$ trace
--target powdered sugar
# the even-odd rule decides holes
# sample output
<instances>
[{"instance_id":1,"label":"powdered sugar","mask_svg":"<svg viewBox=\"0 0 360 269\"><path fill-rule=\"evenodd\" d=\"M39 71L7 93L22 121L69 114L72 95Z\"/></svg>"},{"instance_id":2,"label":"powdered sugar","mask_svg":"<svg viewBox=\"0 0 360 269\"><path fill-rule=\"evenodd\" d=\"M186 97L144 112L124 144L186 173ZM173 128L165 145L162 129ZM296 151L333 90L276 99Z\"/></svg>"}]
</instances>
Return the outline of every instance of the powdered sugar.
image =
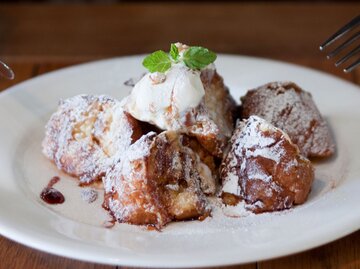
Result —
<instances>
[{"instance_id":1,"label":"powdered sugar","mask_svg":"<svg viewBox=\"0 0 360 269\"><path fill-rule=\"evenodd\" d=\"M229 168L230 170L228 174L226 176L223 181L222 188L222 192L224 192L236 195L236 196L240 196L241 191L239 183L239 177L232 168ZM236 166L232 166L230 167L234 167Z\"/></svg>"},{"instance_id":2,"label":"powdered sugar","mask_svg":"<svg viewBox=\"0 0 360 269\"><path fill-rule=\"evenodd\" d=\"M264 120L255 116L251 116L242 128L246 129L246 133L240 134L239 138L235 142L237 146L235 150L235 154L242 154L238 151L246 150L245 157L254 157L261 156L265 158L270 159L278 163L279 163L281 157L284 153L282 148L277 144L273 145L275 142L274 138L267 136L262 135L265 132L274 132L278 129L268 123ZM284 138L288 139L287 136L284 135Z\"/></svg>"},{"instance_id":3,"label":"powdered sugar","mask_svg":"<svg viewBox=\"0 0 360 269\"><path fill-rule=\"evenodd\" d=\"M247 217L255 214L248 210L248 206L244 201L240 201L237 205L233 206L221 204L215 204L216 208L214 208L214 215L220 215L221 213L227 217L231 217L232 218L237 217L235 218L243 217ZM222 212L217 212L220 208Z\"/></svg>"},{"instance_id":4,"label":"powdered sugar","mask_svg":"<svg viewBox=\"0 0 360 269\"><path fill-rule=\"evenodd\" d=\"M263 169L254 163L248 167L248 178L249 180L254 179L260 179L266 182L270 182L272 180L272 176L265 173ZM266 154L264 155L257 155L254 157L261 156L266 158L268 155L272 155L270 154ZM245 160L242 162L246 164L246 160ZM251 157L254 155L250 155Z\"/></svg>"},{"instance_id":5,"label":"powdered sugar","mask_svg":"<svg viewBox=\"0 0 360 269\"><path fill-rule=\"evenodd\" d=\"M279 130L262 119L256 116L252 116L246 122L238 122L235 133L231 142L232 144L229 155L229 168L230 172L224 180L224 191L235 194L239 192L239 186L236 186L236 181L239 177L238 173L232 172L236 170L238 166L240 166L240 173L244 172L245 168L248 168L248 179L259 179L268 182L273 178L269 175L263 173L262 169L258 169L256 165L247 166L247 159L251 157L256 157L260 156L264 158L272 160L278 164L281 158L284 154L283 148L271 137L263 135L264 132L274 132ZM235 156L241 156L245 156L244 157L239 165L237 159ZM286 135L284 138L287 139Z\"/></svg>"},{"instance_id":6,"label":"powdered sugar","mask_svg":"<svg viewBox=\"0 0 360 269\"><path fill-rule=\"evenodd\" d=\"M81 196L82 200L88 203L91 203L95 201L98 197L98 193L95 189L91 188L85 188L81 190Z\"/></svg>"}]
</instances>

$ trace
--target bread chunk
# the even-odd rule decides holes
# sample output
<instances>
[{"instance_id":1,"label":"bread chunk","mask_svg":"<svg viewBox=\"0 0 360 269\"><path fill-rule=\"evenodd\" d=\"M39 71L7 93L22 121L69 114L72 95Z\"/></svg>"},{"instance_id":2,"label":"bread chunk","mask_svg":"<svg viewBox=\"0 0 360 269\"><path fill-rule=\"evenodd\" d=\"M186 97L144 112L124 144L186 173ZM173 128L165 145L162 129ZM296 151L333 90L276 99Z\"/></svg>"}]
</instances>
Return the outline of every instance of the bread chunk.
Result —
<instances>
[{"instance_id":1,"label":"bread chunk","mask_svg":"<svg viewBox=\"0 0 360 269\"><path fill-rule=\"evenodd\" d=\"M201 78L205 91L205 96L203 102L194 110L186 116L187 120L185 123L188 129L190 135L194 135L204 147L215 156L222 158L224 148L226 147L228 139L230 138L234 128L234 115L237 108L236 103L230 94L228 89L225 85L222 77L218 74L216 70L206 69L201 72Z\"/></svg>"},{"instance_id":2,"label":"bread chunk","mask_svg":"<svg viewBox=\"0 0 360 269\"><path fill-rule=\"evenodd\" d=\"M241 98L242 106L242 117L247 118L252 115L256 115L263 118L275 126L281 129L288 134L293 143L297 144L302 154L307 157L328 157L334 154L335 150L335 144L328 126L326 122L321 115L314 102L310 93L303 90L293 82L272 82L264 85L258 88L248 91L246 95Z\"/></svg>"},{"instance_id":3,"label":"bread chunk","mask_svg":"<svg viewBox=\"0 0 360 269\"><path fill-rule=\"evenodd\" d=\"M138 121L129 114L124 111L120 102L108 96L80 95L61 101L57 111L51 117L46 126L46 130L45 137L42 143L43 152L46 157L55 162L58 168L71 175L79 178L81 184L88 184L100 179L111 165L119 160L124 151L135 141L142 135L141 129Z\"/></svg>"},{"instance_id":4,"label":"bread chunk","mask_svg":"<svg viewBox=\"0 0 360 269\"><path fill-rule=\"evenodd\" d=\"M153 225L160 228L171 221L176 220L194 219L208 214L207 201L206 195L215 194L215 179L214 172L203 160L207 159L194 151L193 140L185 135L172 131L165 131L158 135L153 132L143 136L128 149L122 161L115 165L104 177L105 195L105 206L119 222L141 225ZM213 162L207 158L208 163Z\"/></svg>"},{"instance_id":5,"label":"bread chunk","mask_svg":"<svg viewBox=\"0 0 360 269\"><path fill-rule=\"evenodd\" d=\"M240 200L244 200L247 204L249 209L256 213L281 210L286 209L305 202L310 191L312 183L314 179L314 170L310 161L301 155L297 146L293 144L287 134L267 122L263 119L256 116L252 116L243 122L239 121L230 142L230 146L229 151L225 157L221 166L221 176L223 184L221 195L224 203L228 205L236 205Z\"/></svg>"}]
</instances>

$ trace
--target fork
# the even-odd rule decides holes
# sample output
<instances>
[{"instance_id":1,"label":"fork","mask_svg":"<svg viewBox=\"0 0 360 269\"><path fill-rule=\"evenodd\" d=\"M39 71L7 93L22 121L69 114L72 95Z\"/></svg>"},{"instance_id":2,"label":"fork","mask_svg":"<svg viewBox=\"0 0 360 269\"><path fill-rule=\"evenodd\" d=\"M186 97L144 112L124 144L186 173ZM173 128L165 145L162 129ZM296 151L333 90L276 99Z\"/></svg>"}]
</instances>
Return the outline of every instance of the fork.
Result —
<instances>
[{"instance_id":1,"label":"fork","mask_svg":"<svg viewBox=\"0 0 360 269\"><path fill-rule=\"evenodd\" d=\"M1 61L0 62L0 76L4 76L3 77L8 79L11 80L15 78L15 75L13 71L8 65Z\"/></svg>"},{"instance_id":2,"label":"fork","mask_svg":"<svg viewBox=\"0 0 360 269\"><path fill-rule=\"evenodd\" d=\"M356 29L360 24L360 14L353 19L341 28L335 33L331 36L320 46L320 50L322 51L328 46L352 30ZM360 36L360 30L355 33L347 39L341 44L327 55L327 59L330 59L337 55L346 48L355 42ZM359 54L360 50L360 45L358 45L335 63L336 68L347 61L352 57ZM355 61L342 70L346 73L348 73L355 69L360 63L360 56Z\"/></svg>"}]
</instances>

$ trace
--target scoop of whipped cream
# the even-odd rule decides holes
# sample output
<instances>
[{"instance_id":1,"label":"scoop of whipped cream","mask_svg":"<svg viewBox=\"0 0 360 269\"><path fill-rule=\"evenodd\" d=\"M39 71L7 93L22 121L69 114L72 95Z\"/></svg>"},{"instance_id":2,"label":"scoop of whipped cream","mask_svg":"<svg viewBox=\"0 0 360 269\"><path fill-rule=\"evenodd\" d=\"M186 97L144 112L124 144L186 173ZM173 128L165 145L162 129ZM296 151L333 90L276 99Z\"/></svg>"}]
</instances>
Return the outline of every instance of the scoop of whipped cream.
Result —
<instances>
[{"instance_id":1,"label":"scoop of whipped cream","mask_svg":"<svg viewBox=\"0 0 360 269\"><path fill-rule=\"evenodd\" d=\"M182 63L172 64L170 69L164 73L148 73L136 84L126 102L125 109L134 117L139 120L148 122L155 125L161 129L168 130L178 129L177 120L187 111L198 106L202 100L205 94L204 87L200 78L200 71L196 70L191 70Z\"/></svg>"}]
</instances>

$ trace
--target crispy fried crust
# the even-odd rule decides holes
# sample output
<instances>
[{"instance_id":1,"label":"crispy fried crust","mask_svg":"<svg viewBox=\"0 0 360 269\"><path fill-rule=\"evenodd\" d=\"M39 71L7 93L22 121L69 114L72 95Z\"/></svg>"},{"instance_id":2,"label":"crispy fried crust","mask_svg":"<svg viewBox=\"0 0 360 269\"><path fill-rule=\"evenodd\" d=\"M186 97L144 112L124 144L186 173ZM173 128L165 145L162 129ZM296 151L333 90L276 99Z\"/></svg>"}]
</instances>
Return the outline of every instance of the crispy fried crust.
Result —
<instances>
[{"instance_id":1,"label":"crispy fried crust","mask_svg":"<svg viewBox=\"0 0 360 269\"><path fill-rule=\"evenodd\" d=\"M228 89L225 85L222 77L214 70L205 69L205 70L201 72L201 78L206 93L205 96L205 104L211 119L212 119L219 128L224 136L230 138L234 129L234 113L236 109L236 102L232 97Z\"/></svg>"},{"instance_id":2,"label":"crispy fried crust","mask_svg":"<svg viewBox=\"0 0 360 269\"><path fill-rule=\"evenodd\" d=\"M197 218L208 213L206 194L215 194L215 182L210 168L202 162L200 156L190 148L190 138L172 131L167 131L158 135L151 133L145 135L131 146L121 161L113 167L104 178L106 206L118 221L140 225L153 225L160 228L172 220L180 220Z\"/></svg>"},{"instance_id":3,"label":"crispy fried crust","mask_svg":"<svg viewBox=\"0 0 360 269\"><path fill-rule=\"evenodd\" d=\"M234 116L236 109L236 103L230 94L228 88L224 85L223 78L214 70L210 69L206 69L201 72L201 78L205 91L205 96L203 102L193 111L187 116L187 120L185 123L190 134L196 137L200 144L209 151L213 155L221 158L228 139L230 138L234 127Z\"/></svg>"},{"instance_id":4,"label":"crispy fried crust","mask_svg":"<svg viewBox=\"0 0 360 269\"><path fill-rule=\"evenodd\" d=\"M266 84L258 88L248 91L246 95L241 98L242 106L242 117L247 118L252 115L256 115L265 119L288 134L293 142L297 144L302 154L308 157L327 157L332 155L335 151L335 145L328 126L326 122L322 117L313 100L310 93L304 91L293 82L275 82Z\"/></svg>"},{"instance_id":5,"label":"crispy fried crust","mask_svg":"<svg viewBox=\"0 0 360 269\"><path fill-rule=\"evenodd\" d=\"M121 103L110 97L106 96L79 95L68 99L61 102L57 111L51 117L46 126L46 133L42 144L43 148L43 152L46 157L55 162L58 168L73 176L79 177L81 184L88 184L101 178L112 163L117 162L122 152L129 147L132 142L137 140L142 134L141 129L137 121L130 115L123 111Z\"/></svg>"},{"instance_id":6,"label":"crispy fried crust","mask_svg":"<svg viewBox=\"0 0 360 269\"><path fill-rule=\"evenodd\" d=\"M248 204L248 208L256 213L286 209L305 202L310 191L314 176L314 170L310 161L300 155L298 147L294 144L284 132L268 123L264 120L256 116L251 116L247 121L238 123L230 143L230 149L221 166L221 176L223 181L222 198L224 203L230 205L234 205L243 199Z\"/></svg>"}]
</instances>

